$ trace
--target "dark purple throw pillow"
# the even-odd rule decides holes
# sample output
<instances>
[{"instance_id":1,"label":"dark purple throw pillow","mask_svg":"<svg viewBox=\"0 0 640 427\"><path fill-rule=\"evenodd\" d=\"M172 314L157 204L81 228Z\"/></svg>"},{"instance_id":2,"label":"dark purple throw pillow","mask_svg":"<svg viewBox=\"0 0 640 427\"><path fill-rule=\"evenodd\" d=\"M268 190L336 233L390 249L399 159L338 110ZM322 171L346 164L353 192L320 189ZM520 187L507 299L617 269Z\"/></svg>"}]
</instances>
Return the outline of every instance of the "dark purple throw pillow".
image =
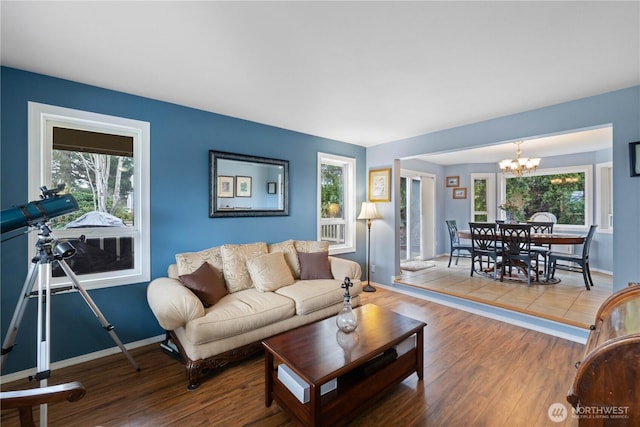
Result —
<instances>
[{"instance_id":1,"label":"dark purple throw pillow","mask_svg":"<svg viewBox=\"0 0 640 427\"><path fill-rule=\"evenodd\" d=\"M330 264L328 257L328 252L315 252L311 253L299 252L298 256L300 264L300 280L327 279L333 279Z\"/></svg>"},{"instance_id":2,"label":"dark purple throw pillow","mask_svg":"<svg viewBox=\"0 0 640 427\"><path fill-rule=\"evenodd\" d=\"M179 278L183 285L191 290L202 302L205 307L212 306L228 293L224 280L214 267L205 261L197 270L190 274L180 275Z\"/></svg>"}]
</instances>

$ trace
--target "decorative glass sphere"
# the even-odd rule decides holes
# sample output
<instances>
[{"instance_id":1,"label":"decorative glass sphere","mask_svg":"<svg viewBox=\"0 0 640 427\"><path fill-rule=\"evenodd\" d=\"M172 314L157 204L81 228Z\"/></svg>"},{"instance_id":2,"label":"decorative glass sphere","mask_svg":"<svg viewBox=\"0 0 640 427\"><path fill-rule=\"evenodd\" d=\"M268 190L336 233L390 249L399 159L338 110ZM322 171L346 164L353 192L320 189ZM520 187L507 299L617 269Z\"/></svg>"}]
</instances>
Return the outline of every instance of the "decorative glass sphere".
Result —
<instances>
[{"instance_id":1,"label":"decorative glass sphere","mask_svg":"<svg viewBox=\"0 0 640 427\"><path fill-rule=\"evenodd\" d=\"M344 332L348 333L352 332L357 328L358 322L357 317L351 306L350 300L344 302L343 306L336 318L336 323L339 329Z\"/></svg>"}]
</instances>

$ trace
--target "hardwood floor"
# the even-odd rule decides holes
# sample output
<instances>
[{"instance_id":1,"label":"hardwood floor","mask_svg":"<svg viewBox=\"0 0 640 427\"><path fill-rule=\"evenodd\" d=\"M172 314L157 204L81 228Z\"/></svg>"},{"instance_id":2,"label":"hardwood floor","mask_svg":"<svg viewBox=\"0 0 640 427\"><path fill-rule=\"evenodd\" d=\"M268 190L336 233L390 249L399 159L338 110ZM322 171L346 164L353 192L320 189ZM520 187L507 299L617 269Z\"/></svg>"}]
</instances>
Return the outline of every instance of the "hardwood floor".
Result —
<instances>
[{"instance_id":1,"label":"hardwood floor","mask_svg":"<svg viewBox=\"0 0 640 427\"><path fill-rule=\"evenodd\" d=\"M453 259L450 269L447 266L449 256L437 258L433 267L413 272L404 272L396 282L492 305L587 329L593 322L598 308L612 292L612 276L592 271L592 277L595 285L590 291L586 290L581 273L557 270L555 276L562 281L553 285L534 283L529 288L523 281L495 281L489 278L475 275L470 277L470 258L460 258L457 267Z\"/></svg>"},{"instance_id":2,"label":"hardwood floor","mask_svg":"<svg viewBox=\"0 0 640 427\"><path fill-rule=\"evenodd\" d=\"M424 381L418 381L415 374L367 407L350 425L367 426L576 426L577 422L570 413L563 422L555 423L547 415L550 405L557 402L570 409L565 397L575 373L574 362L582 357L583 345L380 288L376 293L362 293L362 304L373 303L426 322L424 345ZM48 405L49 426L293 426L275 403L269 408L264 406L264 361L261 355L234 365L209 378L196 391L187 391L183 367L161 351L157 343L130 351L142 369L136 373L122 353L55 371L49 381L50 385L76 380L81 381L87 389L87 395L79 402ZM18 426L16 411L2 411L2 427ZM2 385L3 390L35 387L25 380Z\"/></svg>"}]
</instances>

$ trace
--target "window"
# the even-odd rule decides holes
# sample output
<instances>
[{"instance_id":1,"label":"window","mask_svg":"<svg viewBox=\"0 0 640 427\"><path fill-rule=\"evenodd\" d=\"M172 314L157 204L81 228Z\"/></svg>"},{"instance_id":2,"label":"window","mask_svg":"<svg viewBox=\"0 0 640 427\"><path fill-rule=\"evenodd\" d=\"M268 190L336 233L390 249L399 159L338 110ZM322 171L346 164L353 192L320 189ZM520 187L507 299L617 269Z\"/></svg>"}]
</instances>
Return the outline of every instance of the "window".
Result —
<instances>
[{"instance_id":1,"label":"window","mask_svg":"<svg viewBox=\"0 0 640 427\"><path fill-rule=\"evenodd\" d=\"M596 222L599 226L598 228L599 232L613 232L613 170L612 161L596 165Z\"/></svg>"},{"instance_id":2,"label":"window","mask_svg":"<svg viewBox=\"0 0 640 427\"><path fill-rule=\"evenodd\" d=\"M29 103L29 200L39 199L39 187L44 186L52 188L61 183L66 185L64 192L71 193L79 204L79 210L53 219L48 223L56 239L69 241L78 251L67 262L82 284L87 289L150 281L149 237L149 123L35 103ZM57 263L53 263L51 285L64 286L71 283ZM33 248L37 236L32 236Z\"/></svg>"},{"instance_id":3,"label":"window","mask_svg":"<svg viewBox=\"0 0 640 427\"><path fill-rule=\"evenodd\" d=\"M495 220L495 174L471 174L472 190L472 208L471 217L473 222L489 222Z\"/></svg>"},{"instance_id":4,"label":"window","mask_svg":"<svg viewBox=\"0 0 640 427\"><path fill-rule=\"evenodd\" d=\"M422 214L421 210L422 204L421 199L422 193L421 184L421 180L419 176L407 176L404 173L400 180L400 193L401 197L400 216L400 251L401 260L409 260L419 258L422 254L421 242L422 230Z\"/></svg>"},{"instance_id":5,"label":"window","mask_svg":"<svg viewBox=\"0 0 640 427\"><path fill-rule=\"evenodd\" d=\"M346 253L355 251L355 185L355 173L356 163L355 159L322 153L318 153L318 240L330 242L330 254Z\"/></svg>"},{"instance_id":6,"label":"window","mask_svg":"<svg viewBox=\"0 0 640 427\"><path fill-rule=\"evenodd\" d=\"M583 229L591 224L591 215L593 203L593 198L591 180L591 166L583 166L558 169L543 169L519 178L501 174L501 183L502 205L506 202L517 207L515 219L521 221L525 221L537 212L549 212L555 215L557 219L557 226L567 229Z\"/></svg>"}]
</instances>

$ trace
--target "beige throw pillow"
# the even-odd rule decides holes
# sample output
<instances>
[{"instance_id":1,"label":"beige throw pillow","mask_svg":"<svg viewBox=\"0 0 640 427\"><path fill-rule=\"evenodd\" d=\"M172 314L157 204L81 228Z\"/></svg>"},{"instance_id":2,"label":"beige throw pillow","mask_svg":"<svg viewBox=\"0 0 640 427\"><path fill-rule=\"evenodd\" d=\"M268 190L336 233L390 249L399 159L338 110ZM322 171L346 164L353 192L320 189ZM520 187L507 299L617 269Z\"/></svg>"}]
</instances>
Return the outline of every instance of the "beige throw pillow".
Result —
<instances>
[{"instance_id":1,"label":"beige throw pillow","mask_svg":"<svg viewBox=\"0 0 640 427\"><path fill-rule=\"evenodd\" d=\"M294 278L299 278L300 274L300 266L298 258L298 254L294 244L294 240L288 240L286 241L272 244L268 245L268 252L271 253L278 252L282 252L287 263L292 273Z\"/></svg>"},{"instance_id":2,"label":"beige throw pillow","mask_svg":"<svg viewBox=\"0 0 640 427\"><path fill-rule=\"evenodd\" d=\"M200 267L203 262L207 262L219 272L221 277L222 277L223 266L221 254L221 247L219 246L196 252L188 252L175 255L176 263L178 270L178 275L183 275L192 273Z\"/></svg>"},{"instance_id":3,"label":"beige throw pillow","mask_svg":"<svg viewBox=\"0 0 640 427\"><path fill-rule=\"evenodd\" d=\"M257 243L234 245L223 245L221 249L224 277L230 294L232 293L251 288L253 284L246 264L248 260L268 253L266 243L262 242Z\"/></svg>"},{"instance_id":4,"label":"beige throw pillow","mask_svg":"<svg viewBox=\"0 0 640 427\"><path fill-rule=\"evenodd\" d=\"M303 252L307 253L318 252L329 252L329 242L323 241L303 241L297 240L293 242L298 253L299 252Z\"/></svg>"},{"instance_id":5,"label":"beige throw pillow","mask_svg":"<svg viewBox=\"0 0 640 427\"><path fill-rule=\"evenodd\" d=\"M282 287L293 284L295 280L282 252L274 252L272 253L248 259L247 266L251 279L255 288L263 292L272 292Z\"/></svg>"}]
</instances>

